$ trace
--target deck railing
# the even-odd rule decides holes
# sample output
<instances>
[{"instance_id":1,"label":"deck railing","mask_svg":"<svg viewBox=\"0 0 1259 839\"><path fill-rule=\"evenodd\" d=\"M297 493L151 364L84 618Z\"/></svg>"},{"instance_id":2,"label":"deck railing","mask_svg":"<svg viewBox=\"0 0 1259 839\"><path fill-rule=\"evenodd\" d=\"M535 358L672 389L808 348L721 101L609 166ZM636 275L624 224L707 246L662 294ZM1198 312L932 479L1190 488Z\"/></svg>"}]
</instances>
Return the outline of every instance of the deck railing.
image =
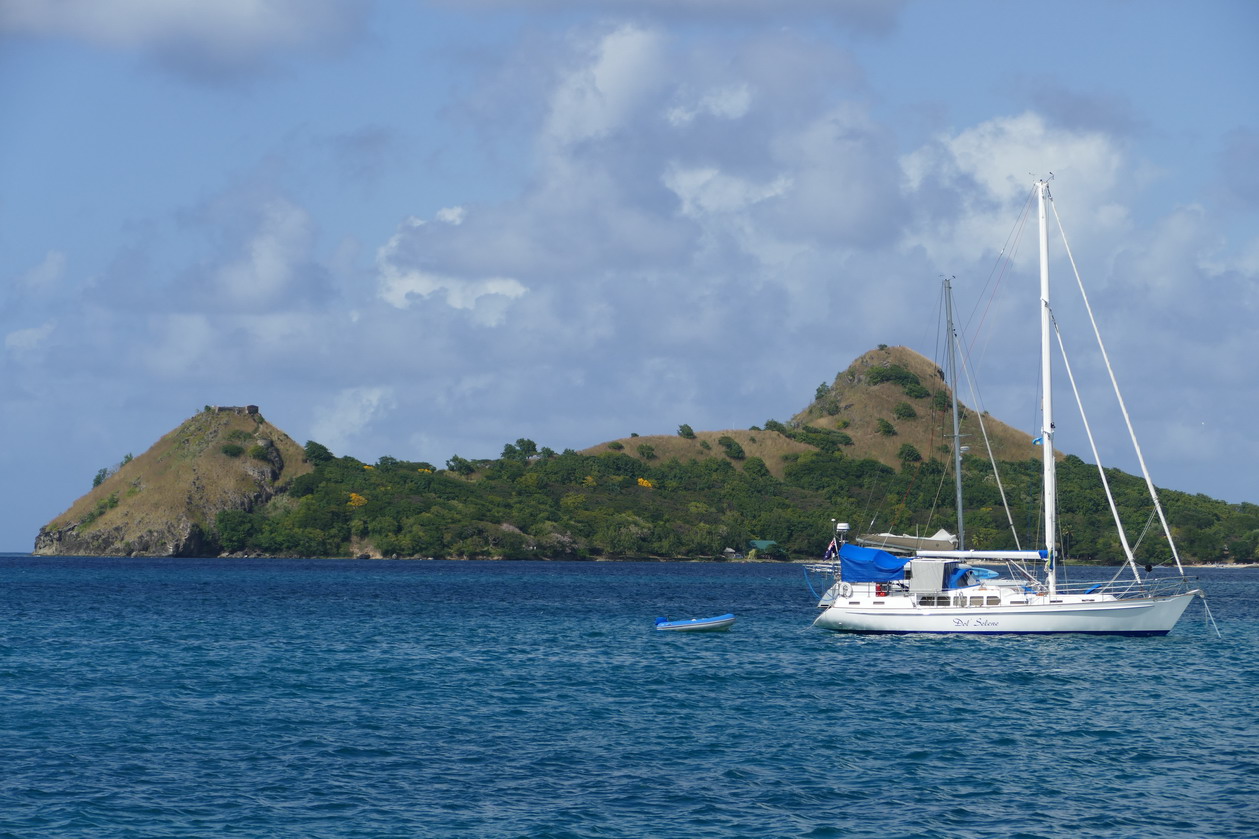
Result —
<instances>
[{"instance_id":1,"label":"deck railing","mask_svg":"<svg viewBox=\"0 0 1259 839\"><path fill-rule=\"evenodd\" d=\"M1191 587L1191 578L1180 576L1153 577L1148 575L1140 580L1134 579L1125 571L1121 576L1103 580L1096 579L1080 582L1073 580L1059 580L1056 585L1056 593L1069 595L1102 594L1123 598L1168 596L1189 591ZM1013 579L1007 577L986 581L999 586L1022 585L1029 593L1044 594L1048 587L1040 581ZM820 574L834 581L841 581L840 566L838 562L811 563L805 566L806 572Z\"/></svg>"}]
</instances>

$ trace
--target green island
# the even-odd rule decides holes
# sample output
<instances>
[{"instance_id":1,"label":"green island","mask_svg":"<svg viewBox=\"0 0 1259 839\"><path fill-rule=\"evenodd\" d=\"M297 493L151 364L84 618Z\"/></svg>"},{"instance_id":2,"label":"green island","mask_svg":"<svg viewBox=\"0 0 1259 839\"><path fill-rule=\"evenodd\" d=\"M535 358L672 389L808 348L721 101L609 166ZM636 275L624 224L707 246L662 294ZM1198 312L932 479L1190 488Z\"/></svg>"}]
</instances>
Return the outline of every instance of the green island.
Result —
<instances>
[{"instance_id":1,"label":"green island","mask_svg":"<svg viewBox=\"0 0 1259 839\"><path fill-rule=\"evenodd\" d=\"M831 519L851 521L856 530L929 533L955 522L949 449L945 432L950 396L936 365L904 347L881 347L858 358L831 383L820 384L810 405L787 422L772 420L746 430L697 431L682 423L675 434L625 437L579 451L555 451L523 437L504 444L499 458L471 460L453 454L443 466L382 456L374 464L335 454L317 441L299 446L254 408L206 407L144 453L98 472L91 491L39 531L36 554L541 559L815 559L831 539ZM1249 563L1259 560L1259 506L1158 489L1184 562ZM1096 467L1073 455L1059 455L1060 523L1070 560L1114 563L1122 555ZM1029 435L984 416L1016 532L1025 545L1034 544L1039 526L1040 472ZM972 450L962 461L968 548L1011 547L1013 539L990 461ZM1108 468L1108 480L1141 562L1170 561L1141 478ZM979 441L978 417L965 408L962 432Z\"/></svg>"}]
</instances>

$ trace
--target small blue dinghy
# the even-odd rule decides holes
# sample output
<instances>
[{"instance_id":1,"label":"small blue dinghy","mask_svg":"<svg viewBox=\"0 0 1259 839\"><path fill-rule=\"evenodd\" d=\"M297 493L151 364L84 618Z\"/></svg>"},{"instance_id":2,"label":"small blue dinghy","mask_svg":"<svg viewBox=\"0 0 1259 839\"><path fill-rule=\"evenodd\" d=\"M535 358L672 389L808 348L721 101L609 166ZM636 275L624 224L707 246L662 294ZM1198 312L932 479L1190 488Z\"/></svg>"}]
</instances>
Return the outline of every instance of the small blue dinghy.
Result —
<instances>
[{"instance_id":1,"label":"small blue dinghy","mask_svg":"<svg viewBox=\"0 0 1259 839\"><path fill-rule=\"evenodd\" d=\"M664 617L657 617L655 624L656 630L669 631L725 631L736 621L735 614L728 614L714 617L684 620L669 620Z\"/></svg>"}]
</instances>

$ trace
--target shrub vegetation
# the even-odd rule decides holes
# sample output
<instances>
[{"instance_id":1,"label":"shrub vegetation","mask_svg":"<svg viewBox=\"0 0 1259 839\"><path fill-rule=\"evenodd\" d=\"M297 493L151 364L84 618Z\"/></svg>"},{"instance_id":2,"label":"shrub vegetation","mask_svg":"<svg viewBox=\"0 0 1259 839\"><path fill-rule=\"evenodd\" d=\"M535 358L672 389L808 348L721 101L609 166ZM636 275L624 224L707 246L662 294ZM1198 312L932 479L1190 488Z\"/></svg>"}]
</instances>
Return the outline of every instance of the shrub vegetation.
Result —
<instances>
[{"instance_id":1,"label":"shrub vegetation","mask_svg":"<svg viewBox=\"0 0 1259 839\"><path fill-rule=\"evenodd\" d=\"M883 510L875 526L889 530L938 527L954 518L950 506L937 506L936 489L946 470L940 460L925 460L913 446L901 446L899 472L872 460L848 457L833 433L807 427L791 431L800 440L826 442L828 446L785 456L781 480L758 457L733 458L732 447L719 440L723 456L641 459L619 450L590 455L575 452L519 457L531 447L512 444L511 457L474 461L452 455L444 471L423 463L383 457L372 467L351 457L336 457L317 444L306 444L315 471L292 480L285 495L253 511L226 510L217 516L216 537L222 549L267 555L346 556L368 544L384 556L584 559L606 557L717 557L727 547L746 552L750 540L774 540L788 558L819 557L831 535L831 519L871 520L872 511ZM1170 520L1179 528L1181 553L1189 559L1255 561L1259 543L1259 505L1229 505L1209 498L1161 490ZM1059 465L1061 519L1073 558L1114 561L1116 548L1096 468L1070 456ZM989 465L969 458L963 465L970 548L1002 548L1013 544ZM1038 461L1032 459L1002 466L1002 479L1024 544L1035 544L1041 484ZM1150 515L1141 479L1114 471L1107 473L1126 521L1144 521ZM1142 561L1161 563L1171 555L1151 537L1142 545ZM765 429L784 433L772 420Z\"/></svg>"}]
</instances>

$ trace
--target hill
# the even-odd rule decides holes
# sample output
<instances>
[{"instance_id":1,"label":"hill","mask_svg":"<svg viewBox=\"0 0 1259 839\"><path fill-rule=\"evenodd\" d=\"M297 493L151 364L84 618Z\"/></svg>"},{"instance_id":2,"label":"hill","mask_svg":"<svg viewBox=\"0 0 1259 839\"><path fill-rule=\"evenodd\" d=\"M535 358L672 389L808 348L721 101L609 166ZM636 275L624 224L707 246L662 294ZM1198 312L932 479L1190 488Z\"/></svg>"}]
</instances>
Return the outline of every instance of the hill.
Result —
<instances>
[{"instance_id":1,"label":"hill","mask_svg":"<svg viewBox=\"0 0 1259 839\"><path fill-rule=\"evenodd\" d=\"M121 464L112 474L101 474L99 483L39 531L33 552L42 555L92 555L185 556L218 553L214 536L217 515L224 510L250 511L270 500L297 476L312 471L301 447L262 417L255 408L206 408L160 439L144 453Z\"/></svg>"},{"instance_id":2,"label":"hill","mask_svg":"<svg viewBox=\"0 0 1259 839\"><path fill-rule=\"evenodd\" d=\"M623 438L583 449L584 455L616 450L641 460L700 459L723 453L722 438L734 441L747 457L761 458L774 476L781 479L789 457L813 450L841 451L852 457L870 459L893 468L934 458L949 460L952 429L951 408L952 392L941 370L931 361L907 347L882 347L865 353L837 375L830 387L819 388L813 401L787 423L768 421L762 429L696 432L691 436L661 435ZM1031 436L987 415L981 430L977 413L959 402L963 444L973 449L971 456L987 460L983 430L998 462L1026 460L1036 456Z\"/></svg>"},{"instance_id":3,"label":"hill","mask_svg":"<svg viewBox=\"0 0 1259 839\"><path fill-rule=\"evenodd\" d=\"M313 440L301 447L248 409L206 409L116 471L39 532L36 548L40 554L143 555L244 554L254 555L485 558L714 558L746 552L752 540L775 543L772 556L817 558L830 538L831 519L853 521L860 529L914 532L954 526L950 394L936 365L905 347L880 347L857 358L791 419L744 430L696 431L681 424L676 435L634 436L560 454L524 438L505 445L498 459L470 460L452 454L445 468L383 456L374 465L334 453ZM991 548L1035 544L1040 526L1040 470L1030 436L987 416L983 423L1001 467L1002 490L998 490L973 410L965 408L961 431L972 450L963 460L968 547ZM1187 561L1259 560L1259 507L1160 489L1182 555ZM1121 555L1096 469L1076 457L1059 455L1060 524L1069 557L1108 562ZM1107 474L1133 542L1151 516L1143 480L1109 469ZM1171 558L1165 544L1152 537L1142 542L1141 560L1158 563ZM1012 509L1007 519L1001 491Z\"/></svg>"},{"instance_id":4,"label":"hill","mask_svg":"<svg viewBox=\"0 0 1259 839\"><path fill-rule=\"evenodd\" d=\"M907 347L882 347L862 355L838 375L830 387L791 420L795 426L809 425L843 431L853 439L853 450L887 465L898 466L903 460L902 449L908 443L924 457L950 457L949 437L952 433L951 406L952 392L941 370L932 362ZM982 421L995 458L999 461L1017 461L1033 457L1032 436L987 415ZM976 456L987 457L977 414L959 399L963 445L970 447Z\"/></svg>"}]
</instances>

